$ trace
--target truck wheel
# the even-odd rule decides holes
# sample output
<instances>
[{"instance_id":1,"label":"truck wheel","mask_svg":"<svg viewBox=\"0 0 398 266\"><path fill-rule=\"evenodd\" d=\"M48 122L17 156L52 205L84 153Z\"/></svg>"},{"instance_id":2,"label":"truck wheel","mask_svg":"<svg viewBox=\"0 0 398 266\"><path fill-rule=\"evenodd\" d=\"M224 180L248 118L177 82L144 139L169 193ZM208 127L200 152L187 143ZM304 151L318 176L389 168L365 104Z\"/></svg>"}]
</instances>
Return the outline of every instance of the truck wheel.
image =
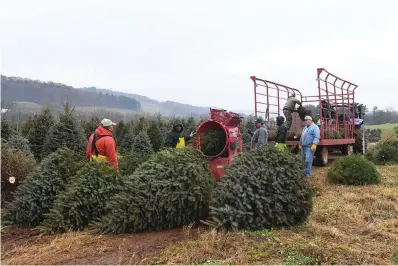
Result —
<instances>
[{"instance_id":1,"label":"truck wheel","mask_svg":"<svg viewBox=\"0 0 398 266\"><path fill-rule=\"evenodd\" d=\"M315 152L315 157L314 164L317 166L327 166L328 164L328 150L327 146L326 146L317 147L317 148Z\"/></svg>"},{"instance_id":2,"label":"truck wheel","mask_svg":"<svg viewBox=\"0 0 398 266\"><path fill-rule=\"evenodd\" d=\"M342 148L342 153L344 156L349 155L353 153L353 146L351 145L344 145Z\"/></svg>"}]
</instances>

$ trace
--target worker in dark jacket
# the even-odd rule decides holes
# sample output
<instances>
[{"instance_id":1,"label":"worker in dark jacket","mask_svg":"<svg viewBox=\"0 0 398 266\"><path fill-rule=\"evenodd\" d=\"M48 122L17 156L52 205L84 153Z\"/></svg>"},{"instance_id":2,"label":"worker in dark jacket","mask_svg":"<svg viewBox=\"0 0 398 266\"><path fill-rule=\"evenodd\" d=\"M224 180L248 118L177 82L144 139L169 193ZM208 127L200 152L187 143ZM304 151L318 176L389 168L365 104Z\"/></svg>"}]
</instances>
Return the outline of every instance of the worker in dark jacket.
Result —
<instances>
[{"instance_id":1,"label":"worker in dark jacket","mask_svg":"<svg viewBox=\"0 0 398 266\"><path fill-rule=\"evenodd\" d=\"M251 143L251 147L252 149L260 147L268 143L268 132L264 124L264 121L262 117L261 116L256 119L256 130L253 135L252 138Z\"/></svg>"},{"instance_id":2,"label":"worker in dark jacket","mask_svg":"<svg viewBox=\"0 0 398 266\"><path fill-rule=\"evenodd\" d=\"M178 120L176 120L173 126L173 129L167 134L164 146L166 147L173 148L184 148L185 146L185 142L189 141L195 134L195 132L190 132L192 133L188 136L183 136L182 134L183 130L183 126L181 122Z\"/></svg>"},{"instance_id":3,"label":"worker in dark jacket","mask_svg":"<svg viewBox=\"0 0 398 266\"><path fill-rule=\"evenodd\" d=\"M297 112L296 105L297 103L300 107L302 105L300 101L295 97L295 92L291 93L283 109L283 112L286 119L286 127L289 131L293 121L292 114L293 112Z\"/></svg>"},{"instance_id":4,"label":"worker in dark jacket","mask_svg":"<svg viewBox=\"0 0 398 266\"><path fill-rule=\"evenodd\" d=\"M276 121L278 128L277 133L275 146L281 151L286 151L287 149L287 143L286 145L287 139L287 129L284 122L285 120L286 119L282 116L278 116L276 119Z\"/></svg>"}]
</instances>

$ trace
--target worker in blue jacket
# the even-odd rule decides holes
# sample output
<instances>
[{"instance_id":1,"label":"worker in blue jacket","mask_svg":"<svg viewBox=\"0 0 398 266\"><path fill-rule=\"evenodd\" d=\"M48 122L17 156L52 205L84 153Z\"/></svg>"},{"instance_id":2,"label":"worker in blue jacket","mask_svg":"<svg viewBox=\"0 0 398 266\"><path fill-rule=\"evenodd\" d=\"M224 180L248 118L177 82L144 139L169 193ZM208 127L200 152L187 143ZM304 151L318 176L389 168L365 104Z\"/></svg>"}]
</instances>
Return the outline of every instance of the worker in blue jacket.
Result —
<instances>
[{"instance_id":1,"label":"worker in blue jacket","mask_svg":"<svg viewBox=\"0 0 398 266\"><path fill-rule=\"evenodd\" d=\"M315 151L320 139L320 131L319 127L315 124L313 123L312 118L311 116L306 116L305 119L306 127L303 129L302 134L300 140L300 144L299 148L301 149L302 156L302 160L304 164L305 168L305 172L306 176L311 176L312 166Z\"/></svg>"}]
</instances>

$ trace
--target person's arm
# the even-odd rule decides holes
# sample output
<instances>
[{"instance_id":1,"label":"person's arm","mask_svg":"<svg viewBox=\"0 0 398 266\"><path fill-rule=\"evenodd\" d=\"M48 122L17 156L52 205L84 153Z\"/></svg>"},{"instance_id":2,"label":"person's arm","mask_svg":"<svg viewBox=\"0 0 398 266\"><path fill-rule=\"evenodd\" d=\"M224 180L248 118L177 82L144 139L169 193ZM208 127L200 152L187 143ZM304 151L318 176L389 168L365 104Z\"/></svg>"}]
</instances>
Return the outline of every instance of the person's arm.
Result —
<instances>
[{"instance_id":1,"label":"person's arm","mask_svg":"<svg viewBox=\"0 0 398 266\"><path fill-rule=\"evenodd\" d=\"M313 144L318 145L320 140L320 130L318 126L314 126L313 132L314 136Z\"/></svg>"},{"instance_id":2,"label":"person's arm","mask_svg":"<svg viewBox=\"0 0 398 266\"><path fill-rule=\"evenodd\" d=\"M91 152L93 137L93 136L92 134L89 138L89 139L86 149L86 160L89 161L91 157L92 151Z\"/></svg>"},{"instance_id":3,"label":"person's arm","mask_svg":"<svg viewBox=\"0 0 398 266\"><path fill-rule=\"evenodd\" d=\"M116 146L115 142L113 138L108 137L107 141L106 139L105 148L106 153L109 163L111 164L116 168L114 169L118 169L118 163L116 150Z\"/></svg>"},{"instance_id":4,"label":"person's arm","mask_svg":"<svg viewBox=\"0 0 398 266\"><path fill-rule=\"evenodd\" d=\"M256 146L258 138L258 130L256 130L253 135L251 141L251 146L253 150Z\"/></svg>"},{"instance_id":5,"label":"person's arm","mask_svg":"<svg viewBox=\"0 0 398 266\"><path fill-rule=\"evenodd\" d=\"M294 103L298 104L300 107L302 105L301 101L296 98L293 99Z\"/></svg>"}]
</instances>

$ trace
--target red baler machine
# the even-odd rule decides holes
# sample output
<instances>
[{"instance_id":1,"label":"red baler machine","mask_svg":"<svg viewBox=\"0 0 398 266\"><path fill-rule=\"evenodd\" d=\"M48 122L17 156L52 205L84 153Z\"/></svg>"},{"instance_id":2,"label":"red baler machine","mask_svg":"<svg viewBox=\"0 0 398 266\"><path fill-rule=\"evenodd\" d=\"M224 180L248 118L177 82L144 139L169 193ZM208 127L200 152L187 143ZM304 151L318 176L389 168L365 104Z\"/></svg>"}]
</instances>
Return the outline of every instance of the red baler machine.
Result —
<instances>
[{"instance_id":1,"label":"red baler machine","mask_svg":"<svg viewBox=\"0 0 398 266\"><path fill-rule=\"evenodd\" d=\"M208 156L202 152L204 156L209 162L210 169L212 170L215 180L219 181L225 170L225 166L231 164L233 158L239 154L242 150L242 138L238 127L242 119L238 114L220 109L214 109L210 108L210 119L203 122L199 125L195 139L193 141L193 147L196 149L201 150L201 144L200 146L201 136L208 130L213 129L221 131L225 136L225 141L223 149L216 155Z\"/></svg>"}]
</instances>

